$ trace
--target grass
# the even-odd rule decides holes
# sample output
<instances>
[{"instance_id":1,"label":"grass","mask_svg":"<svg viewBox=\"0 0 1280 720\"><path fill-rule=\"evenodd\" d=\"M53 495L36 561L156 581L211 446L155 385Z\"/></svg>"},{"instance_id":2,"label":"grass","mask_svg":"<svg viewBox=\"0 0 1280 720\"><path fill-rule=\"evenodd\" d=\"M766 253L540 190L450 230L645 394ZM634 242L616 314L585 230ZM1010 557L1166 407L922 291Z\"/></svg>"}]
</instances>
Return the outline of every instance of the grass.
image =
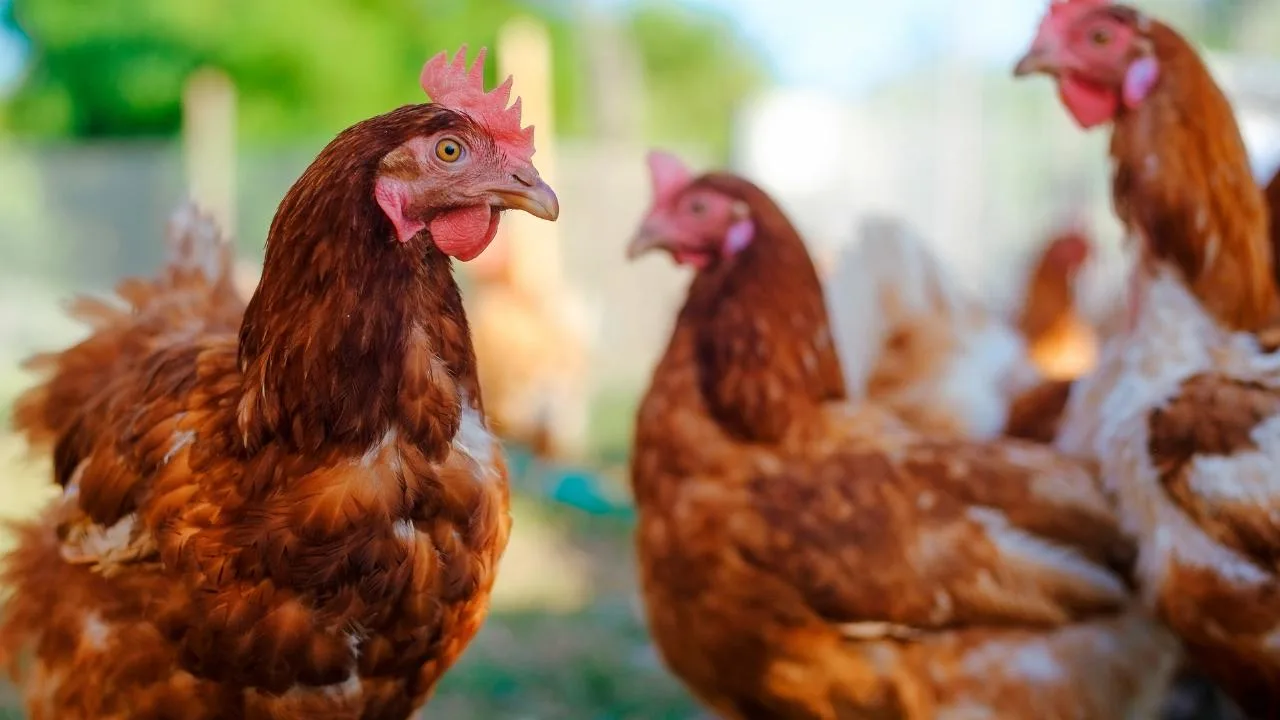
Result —
<instances>
[{"instance_id":1,"label":"grass","mask_svg":"<svg viewBox=\"0 0 1280 720\"><path fill-rule=\"evenodd\" d=\"M584 574L593 591L583 606L561 613L532 610L507 610L503 591L496 593L494 614L457 667L446 676L428 713L429 717L456 718L603 720L681 720L700 717L693 701L661 665L646 635L634 586L634 569L629 522L610 518L589 519L572 510L549 512L543 521L567 534L563 537L582 554ZM504 560L503 584L513 566ZM554 569L543 565L543 573Z\"/></svg>"}]
</instances>

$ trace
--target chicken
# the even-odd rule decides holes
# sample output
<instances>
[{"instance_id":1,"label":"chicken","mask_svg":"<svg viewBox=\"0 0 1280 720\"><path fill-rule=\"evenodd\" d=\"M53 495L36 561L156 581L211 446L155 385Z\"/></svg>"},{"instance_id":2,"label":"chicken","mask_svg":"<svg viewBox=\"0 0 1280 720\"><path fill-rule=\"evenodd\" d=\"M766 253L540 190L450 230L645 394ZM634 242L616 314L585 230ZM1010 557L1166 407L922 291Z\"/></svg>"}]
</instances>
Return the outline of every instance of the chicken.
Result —
<instances>
[{"instance_id":1,"label":"chicken","mask_svg":"<svg viewBox=\"0 0 1280 720\"><path fill-rule=\"evenodd\" d=\"M659 248L697 271L669 343L639 409L631 471L637 507L641 581L650 628L665 663L722 718L999 718L1031 720L1152 717L1178 656L1176 642L1138 611L1118 571L1132 554L1096 481L1081 465L1039 445L1007 440L984 443L923 435L873 404L849 402L818 277L802 241L776 205L754 185L733 175L709 174L694 179L678 160L660 152L649 157L656 199L627 253L632 258Z\"/></svg>"},{"instance_id":2,"label":"chicken","mask_svg":"<svg viewBox=\"0 0 1280 720\"><path fill-rule=\"evenodd\" d=\"M1265 188L1265 195L1270 221L1270 236L1273 264L1273 274L1277 287L1280 287L1280 171L1277 171Z\"/></svg>"},{"instance_id":3,"label":"chicken","mask_svg":"<svg viewBox=\"0 0 1280 720\"><path fill-rule=\"evenodd\" d=\"M560 285L530 287L513 276L510 259L499 253L497 259L485 255L483 268L471 268L477 298L471 309L473 337L477 352L481 382L490 419L496 432L503 438L525 444L538 456L562 462L574 462L582 460L588 421L590 355L593 335L585 301L572 287Z\"/></svg>"},{"instance_id":4,"label":"chicken","mask_svg":"<svg viewBox=\"0 0 1280 720\"><path fill-rule=\"evenodd\" d=\"M1086 328L1074 314L1074 294L1068 278L1083 260L1075 240L1066 240L1046 253L1045 258L1066 265L1030 278L1028 292L1029 313L1046 319L1023 324L1038 336L1039 359L1058 375L1042 373L1028 347L1028 336L965 292L928 249L927 243L892 219L872 217L864 223L862 240L842 251L829 280L827 298L847 386L856 395L865 388L864 398L891 411L919 430L972 439L990 439L1004 435L1051 443L1071 388L1068 370L1077 368L1088 352L1078 352Z\"/></svg>"},{"instance_id":5,"label":"chicken","mask_svg":"<svg viewBox=\"0 0 1280 720\"><path fill-rule=\"evenodd\" d=\"M927 242L893 219L872 216L864 221L860 241L842 250L827 287L827 298L846 384L852 394L890 410L918 430L972 439L991 439L1002 434L1050 442L1071 384L1042 376L1029 354L1025 335L965 291L928 248ZM1041 307L1051 304L1040 291L1032 296Z\"/></svg>"},{"instance_id":6,"label":"chicken","mask_svg":"<svg viewBox=\"0 0 1280 720\"><path fill-rule=\"evenodd\" d=\"M1116 489L1124 525L1139 539L1138 578L1150 607L1183 639L1191 657L1253 717L1280 717L1280 653L1274 640L1280 625L1280 533L1278 529L1280 460L1280 356L1264 352L1254 334L1269 324L1276 301L1266 205L1253 177L1232 109L1192 47L1170 27L1133 9L1093 0L1054 3L1016 73L1047 72L1055 77L1061 99L1082 127L1112 123L1113 203L1139 253L1130 282L1130 330L1108 340L1096 371L1081 381L1068 406L1058 446L1069 452L1098 459L1106 481Z\"/></svg>"},{"instance_id":7,"label":"chicken","mask_svg":"<svg viewBox=\"0 0 1280 720\"><path fill-rule=\"evenodd\" d=\"M1029 276L1015 325L1027 344L1028 354L1042 376L1050 380L1072 380L1084 374L1096 363L1098 348L1096 332L1076 311L1074 280L1091 253L1091 243L1080 229L1072 229L1055 236L1041 253Z\"/></svg>"},{"instance_id":8,"label":"chicken","mask_svg":"<svg viewBox=\"0 0 1280 720\"><path fill-rule=\"evenodd\" d=\"M507 109L510 83L485 94L482 53L468 72L463 48L452 61L443 53L426 64L420 81L434 103L407 106L357 124L335 137L288 192L269 230L261 283L242 313L225 248L208 232L186 233L159 279L122 285L127 311L94 311L95 331L85 342L41 363L50 376L22 400L18 427L36 442L51 442L62 496L42 516L18 527L18 545L4 560L1 582L13 592L0 614L0 655L33 657L23 681L31 720L125 718L409 718L481 626L510 527L506 474L499 448L486 428L467 326L450 261L479 255L495 234L501 210L512 207L555 220L559 204L532 164L532 129L519 127L519 104Z\"/></svg>"}]
</instances>

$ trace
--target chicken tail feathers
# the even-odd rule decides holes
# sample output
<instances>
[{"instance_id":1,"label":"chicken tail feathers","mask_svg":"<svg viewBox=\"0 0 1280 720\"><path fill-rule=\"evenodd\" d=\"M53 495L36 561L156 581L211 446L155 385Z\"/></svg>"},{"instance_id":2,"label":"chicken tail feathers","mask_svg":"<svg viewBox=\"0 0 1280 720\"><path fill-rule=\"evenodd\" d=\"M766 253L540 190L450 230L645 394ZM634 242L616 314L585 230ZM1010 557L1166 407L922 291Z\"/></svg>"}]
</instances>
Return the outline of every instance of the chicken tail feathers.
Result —
<instances>
[{"instance_id":1,"label":"chicken tail feathers","mask_svg":"<svg viewBox=\"0 0 1280 720\"><path fill-rule=\"evenodd\" d=\"M155 342L180 330L182 334L200 330L232 332L239 326L244 304L234 286L231 246L211 216L201 211L192 201L180 206L170 218L165 238L166 262L157 275L131 278L119 282L111 298L81 297L69 304L68 313L90 327L90 334L79 343L60 352L42 354L30 359L24 367L43 379L17 399L13 413L14 427L24 435L34 450L56 443L75 423L87 404L121 371L132 367L153 348Z\"/></svg>"},{"instance_id":2,"label":"chicken tail feathers","mask_svg":"<svg viewBox=\"0 0 1280 720\"><path fill-rule=\"evenodd\" d=\"M166 232L167 264L172 271L199 272L211 286L230 280L232 263L231 246L211 215L201 210L195 201L186 201L171 215Z\"/></svg>"}]
</instances>

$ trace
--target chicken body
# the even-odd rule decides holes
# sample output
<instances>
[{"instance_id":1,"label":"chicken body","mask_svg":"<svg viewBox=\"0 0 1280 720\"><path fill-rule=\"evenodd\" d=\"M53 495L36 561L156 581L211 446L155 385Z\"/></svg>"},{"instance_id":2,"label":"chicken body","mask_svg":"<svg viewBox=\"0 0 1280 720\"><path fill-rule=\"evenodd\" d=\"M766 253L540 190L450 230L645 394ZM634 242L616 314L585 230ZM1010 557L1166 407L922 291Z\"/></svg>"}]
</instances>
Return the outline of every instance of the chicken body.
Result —
<instances>
[{"instance_id":1,"label":"chicken body","mask_svg":"<svg viewBox=\"0 0 1280 720\"><path fill-rule=\"evenodd\" d=\"M925 241L893 219L871 217L864 223L861 241L842 252L826 291L845 381L853 395L892 411L918 430L986 441L1002 435L1044 442L1052 441L1076 372L1092 361L1091 333L1073 312L1074 298L1069 279L1080 261L1070 256L1046 269L1056 259L1052 244L1029 281L1022 322L1014 326L964 291L929 249Z\"/></svg>"},{"instance_id":2,"label":"chicken body","mask_svg":"<svg viewBox=\"0 0 1280 720\"><path fill-rule=\"evenodd\" d=\"M1117 213L1140 250L1132 280L1130 327L1106 342L1097 370L1081 381L1072 396L1057 445L1068 452L1097 459L1119 499L1123 522L1141 541L1137 575L1148 604L1184 641L1191 660L1232 694L1245 711L1258 718L1280 717L1280 656L1274 640L1280 627L1280 532L1275 518L1280 507L1280 356L1263 351L1257 333L1270 323L1277 301L1264 200L1251 175L1245 149L1231 107L1190 45L1169 27L1130 8L1077 0L1057 6L1021 67L1051 69L1100 52L1097 43L1082 51L1070 38L1104 37L1116 42L1099 61L1079 63L1057 77L1068 84L1082 67L1098 83L1086 91L1129 95L1112 119L1113 198ZM1152 79L1151 68L1159 71L1139 98L1116 78Z\"/></svg>"},{"instance_id":3,"label":"chicken body","mask_svg":"<svg viewBox=\"0 0 1280 720\"><path fill-rule=\"evenodd\" d=\"M942 266L924 240L894 219L873 217L865 220L859 242L843 251L826 289L837 348L850 392L894 412L919 430L987 440L998 436L1008 423L1010 405L1018 395L1035 387L1042 380L1027 355L1027 344L1014 328L967 294Z\"/></svg>"},{"instance_id":4,"label":"chicken body","mask_svg":"<svg viewBox=\"0 0 1280 720\"><path fill-rule=\"evenodd\" d=\"M639 411L632 474L639 515L638 542L647 612L654 637L668 666L723 718L936 718L1085 719L1153 717L1178 656L1175 641L1135 610L1129 591L1115 570L1130 551L1095 480L1083 467L1040 446L1014 441L983 443L925 436L874 405L848 403L819 282L802 242L774 204L757 188L732 176L710 175L689 183L682 200L663 200L700 217L715 216L717 203L746 210L755 238L735 255L677 235L664 246L701 267ZM653 211L638 242L653 242Z\"/></svg>"},{"instance_id":5,"label":"chicken body","mask_svg":"<svg viewBox=\"0 0 1280 720\"><path fill-rule=\"evenodd\" d=\"M360 123L337 137L288 192L271 226L261 284L246 309L236 291L226 251L212 231L178 232L177 252L157 280L127 282L119 290L128 307L84 306L95 330L82 344L39 361L49 378L19 401L18 425L35 444L52 444L61 498L41 517L20 527L18 547L3 562L3 584L13 591L0 616L0 656L31 661L23 679L31 720L348 718L403 720L419 707L480 627L510 527L506 474L499 448L485 425L465 315L434 218L452 218L453 207L434 206L432 174L451 171L419 150L425 141L484 148L486 129L439 105L417 105ZM494 165L498 183L525 172L515 192L540 193L535 171ZM453 180L454 187L482 181L483 169ZM419 216L426 231L398 235Z\"/></svg>"}]
</instances>

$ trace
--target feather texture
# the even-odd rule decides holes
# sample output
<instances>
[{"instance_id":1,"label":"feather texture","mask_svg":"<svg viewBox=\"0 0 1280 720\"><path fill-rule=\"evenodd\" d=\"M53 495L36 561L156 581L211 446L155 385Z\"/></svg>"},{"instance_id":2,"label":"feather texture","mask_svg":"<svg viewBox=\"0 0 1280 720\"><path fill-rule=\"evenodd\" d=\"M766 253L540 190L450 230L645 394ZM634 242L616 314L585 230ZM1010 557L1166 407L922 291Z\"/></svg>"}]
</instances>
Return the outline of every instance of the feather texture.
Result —
<instances>
[{"instance_id":1,"label":"feather texture","mask_svg":"<svg viewBox=\"0 0 1280 720\"><path fill-rule=\"evenodd\" d=\"M352 127L327 146L285 197L270 230L261 285L246 308L238 298L224 246L211 242L200 223L178 230L169 263L157 278L123 283L124 310L86 304L80 314L94 321L94 333L82 344L40 362L50 375L20 401L19 426L33 441L52 444L62 497L43 517L20 528L21 543L3 564L3 583L14 591L0 618L0 650L12 656L34 650L34 667L25 679L32 720L127 717L403 719L419 707L480 626L509 531L507 477L499 449L485 424L466 320L448 259L422 234L409 246L394 242L390 223L374 202L373 186L380 159L410 138L449 128L477 133L465 118L433 105L409 106Z\"/></svg>"}]
</instances>

